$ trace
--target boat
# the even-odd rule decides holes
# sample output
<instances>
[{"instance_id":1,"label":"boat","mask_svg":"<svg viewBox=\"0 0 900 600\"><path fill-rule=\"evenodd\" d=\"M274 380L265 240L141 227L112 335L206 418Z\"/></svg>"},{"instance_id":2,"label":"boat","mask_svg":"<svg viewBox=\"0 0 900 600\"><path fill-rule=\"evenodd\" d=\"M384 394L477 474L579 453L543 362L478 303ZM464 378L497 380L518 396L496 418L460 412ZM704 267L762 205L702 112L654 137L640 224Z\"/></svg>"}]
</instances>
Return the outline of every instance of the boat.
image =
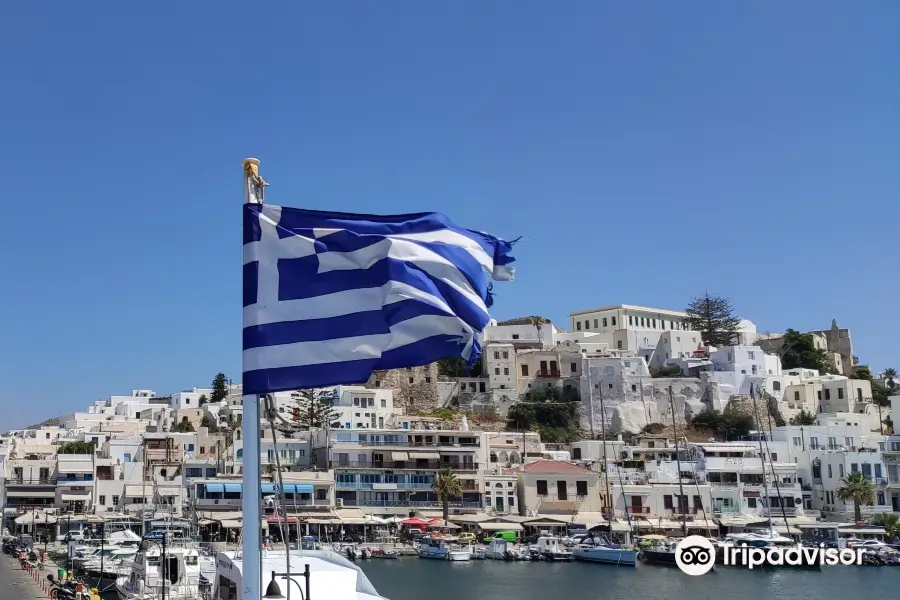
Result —
<instances>
[{"instance_id":1,"label":"boat","mask_svg":"<svg viewBox=\"0 0 900 600\"><path fill-rule=\"evenodd\" d=\"M467 548L461 548L454 543L457 539L453 537L429 536L424 536L419 543L419 557L422 558L455 561L467 561L471 560L471 551Z\"/></svg>"},{"instance_id":2,"label":"boat","mask_svg":"<svg viewBox=\"0 0 900 600\"><path fill-rule=\"evenodd\" d=\"M677 566L676 559L676 547L679 540L668 538L664 540L653 540L648 544L642 547L639 554L641 560L650 564L669 566Z\"/></svg>"},{"instance_id":3,"label":"boat","mask_svg":"<svg viewBox=\"0 0 900 600\"><path fill-rule=\"evenodd\" d=\"M576 560L626 566L636 566L638 553L635 549L617 544L612 543L606 536L598 532L594 532L581 537L574 547L572 552Z\"/></svg>"},{"instance_id":4,"label":"boat","mask_svg":"<svg viewBox=\"0 0 900 600\"><path fill-rule=\"evenodd\" d=\"M379 559L395 559L399 558L399 553L395 550L391 548L385 547L374 547L369 549L369 557Z\"/></svg>"},{"instance_id":5,"label":"boat","mask_svg":"<svg viewBox=\"0 0 900 600\"><path fill-rule=\"evenodd\" d=\"M544 560L553 561L570 561L574 560L574 555L571 551L566 550L559 537L553 536L540 536L534 546L534 548L537 552Z\"/></svg>"},{"instance_id":6,"label":"boat","mask_svg":"<svg viewBox=\"0 0 900 600\"><path fill-rule=\"evenodd\" d=\"M199 552L195 547L167 547L163 558L161 545L145 543L136 554L129 574L121 576L116 580L115 587L119 600L151 600L159 597L164 589L167 598L195 598L208 593L210 585L208 578L202 574ZM165 559L166 577L161 576L161 566Z\"/></svg>"},{"instance_id":7,"label":"boat","mask_svg":"<svg viewBox=\"0 0 900 600\"><path fill-rule=\"evenodd\" d=\"M291 584L298 586L304 598L327 598L331 600L386 600L375 589L362 570L337 552L323 548L316 550L291 551L290 555L280 552L263 552L262 560L263 585L271 590L273 581L282 592ZM241 552L219 552L216 561L217 569L212 597L231 600L243 600L243 582L242 578L243 564ZM272 579L272 573L287 573L289 565L291 574L290 582L285 576L277 575ZM304 570L309 567L309 579L304 578Z\"/></svg>"},{"instance_id":8,"label":"boat","mask_svg":"<svg viewBox=\"0 0 900 600\"><path fill-rule=\"evenodd\" d=\"M489 544L484 550L484 557L488 559L498 560L513 561L523 560L527 557L523 553L516 549L513 544L503 539L496 538L490 540Z\"/></svg>"}]
</instances>

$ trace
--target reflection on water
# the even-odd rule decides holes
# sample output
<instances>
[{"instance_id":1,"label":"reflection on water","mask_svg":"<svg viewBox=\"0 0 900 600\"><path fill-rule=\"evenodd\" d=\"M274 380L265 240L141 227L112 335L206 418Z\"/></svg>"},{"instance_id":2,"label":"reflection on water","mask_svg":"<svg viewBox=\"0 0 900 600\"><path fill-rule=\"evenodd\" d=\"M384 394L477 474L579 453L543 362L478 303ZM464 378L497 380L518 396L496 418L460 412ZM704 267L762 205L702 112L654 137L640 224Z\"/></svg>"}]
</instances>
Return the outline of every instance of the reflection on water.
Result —
<instances>
[{"instance_id":1,"label":"reflection on water","mask_svg":"<svg viewBox=\"0 0 900 600\"><path fill-rule=\"evenodd\" d=\"M497 561L476 561L461 563L405 558L397 560L368 560L359 562L378 591L391 600L583 600L663 600L670 597L688 600L759 600L763 598L790 600L813 598L820 600L883 600L893 594L900 583L900 567L825 567L819 572L802 570L752 571L722 568L701 577L690 577L673 568L642 565L633 568L581 563L509 563Z\"/></svg>"}]
</instances>

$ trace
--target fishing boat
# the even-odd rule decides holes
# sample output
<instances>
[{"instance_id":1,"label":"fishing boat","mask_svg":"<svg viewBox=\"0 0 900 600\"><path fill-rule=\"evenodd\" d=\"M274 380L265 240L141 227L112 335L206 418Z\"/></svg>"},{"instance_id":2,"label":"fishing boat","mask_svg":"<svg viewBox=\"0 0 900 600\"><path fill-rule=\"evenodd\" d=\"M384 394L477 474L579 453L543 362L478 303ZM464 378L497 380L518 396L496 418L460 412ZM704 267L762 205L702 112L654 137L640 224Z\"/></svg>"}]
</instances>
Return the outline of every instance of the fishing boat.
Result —
<instances>
[{"instance_id":1,"label":"fishing boat","mask_svg":"<svg viewBox=\"0 0 900 600\"><path fill-rule=\"evenodd\" d=\"M150 600L161 596L164 589L166 598L195 598L208 593L210 585L208 578L202 574L199 552L196 548L186 547L166 547L164 554L161 546L144 542L135 556L130 573L117 579L115 587L119 600Z\"/></svg>"},{"instance_id":2,"label":"fishing boat","mask_svg":"<svg viewBox=\"0 0 900 600\"><path fill-rule=\"evenodd\" d=\"M327 598L331 600L385 600L376 590L361 569L336 552L326 549L293 551L288 555L283 552L264 552L262 558L262 571L266 597L281 596L288 585L298 586L303 598ZM240 552L222 552L217 555L217 565L213 597L231 600L243 600L243 560ZM290 580L286 577L290 567Z\"/></svg>"},{"instance_id":3,"label":"fishing boat","mask_svg":"<svg viewBox=\"0 0 900 600\"><path fill-rule=\"evenodd\" d=\"M540 536L537 541L534 548L543 560L552 561L570 561L574 560L574 554L570 551L564 548L559 537L553 536Z\"/></svg>"},{"instance_id":4,"label":"fishing boat","mask_svg":"<svg viewBox=\"0 0 900 600\"><path fill-rule=\"evenodd\" d=\"M471 551L467 548L458 547L455 543L457 538L452 537L430 536L425 536L419 543L419 557L422 558L455 561L467 561L471 560Z\"/></svg>"}]
</instances>

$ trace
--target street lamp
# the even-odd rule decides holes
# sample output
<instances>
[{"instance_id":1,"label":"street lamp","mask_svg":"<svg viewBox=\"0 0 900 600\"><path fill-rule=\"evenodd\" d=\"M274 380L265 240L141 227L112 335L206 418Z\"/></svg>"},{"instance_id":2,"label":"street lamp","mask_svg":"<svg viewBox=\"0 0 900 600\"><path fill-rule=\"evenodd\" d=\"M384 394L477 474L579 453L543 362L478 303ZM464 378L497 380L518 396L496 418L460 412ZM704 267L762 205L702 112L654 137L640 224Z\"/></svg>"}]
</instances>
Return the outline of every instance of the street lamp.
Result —
<instances>
[{"instance_id":1,"label":"street lamp","mask_svg":"<svg viewBox=\"0 0 900 600\"><path fill-rule=\"evenodd\" d=\"M161 600L166 600L165 595L166 583L168 576L168 567L166 563L166 544L167 532L164 532L161 543L152 542L145 538L141 543L139 547L140 551L145 553L149 548L151 543L158 545L161 549L161 570Z\"/></svg>"},{"instance_id":2,"label":"street lamp","mask_svg":"<svg viewBox=\"0 0 900 600\"><path fill-rule=\"evenodd\" d=\"M265 595L263 596L263 600L282 600L286 597L281 593L280 587L275 579L279 577L288 579L290 583L296 584L300 588L299 583L292 577L289 577L287 573L277 573L273 570L271 573L272 578L266 589ZM300 589L302 600L310 600L310 567L307 563L302 574L305 580L305 593Z\"/></svg>"}]
</instances>

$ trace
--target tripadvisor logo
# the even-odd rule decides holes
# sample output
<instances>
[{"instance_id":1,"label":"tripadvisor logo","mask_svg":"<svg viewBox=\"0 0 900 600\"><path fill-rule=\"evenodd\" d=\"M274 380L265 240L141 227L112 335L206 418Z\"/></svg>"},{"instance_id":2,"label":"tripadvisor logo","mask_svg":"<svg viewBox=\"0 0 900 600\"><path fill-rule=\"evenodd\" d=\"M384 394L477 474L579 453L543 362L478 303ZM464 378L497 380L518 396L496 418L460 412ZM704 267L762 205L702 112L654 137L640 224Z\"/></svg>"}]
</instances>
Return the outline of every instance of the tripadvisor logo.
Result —
<instances>
[{"instance_id":1,"label":"tripadvisor logo","mask_svg":"<svg viewBox=\"0 0 900 600\"><path fill-rule=\"evenodd\" d=\"M858 565L862 564L863 549L847 549L825 548L824 545L805 547L798 544L793 546L761 548L747 546L722 548L722 564L726 566L743 566L751 569L768 565L775 566L811 566ZM716 557L716 550L709 540L701 536L689 536L678 543L675 554L676 564L684 573L694 576L702 575L712 570Z\"/></svg>"}]
</instances>

